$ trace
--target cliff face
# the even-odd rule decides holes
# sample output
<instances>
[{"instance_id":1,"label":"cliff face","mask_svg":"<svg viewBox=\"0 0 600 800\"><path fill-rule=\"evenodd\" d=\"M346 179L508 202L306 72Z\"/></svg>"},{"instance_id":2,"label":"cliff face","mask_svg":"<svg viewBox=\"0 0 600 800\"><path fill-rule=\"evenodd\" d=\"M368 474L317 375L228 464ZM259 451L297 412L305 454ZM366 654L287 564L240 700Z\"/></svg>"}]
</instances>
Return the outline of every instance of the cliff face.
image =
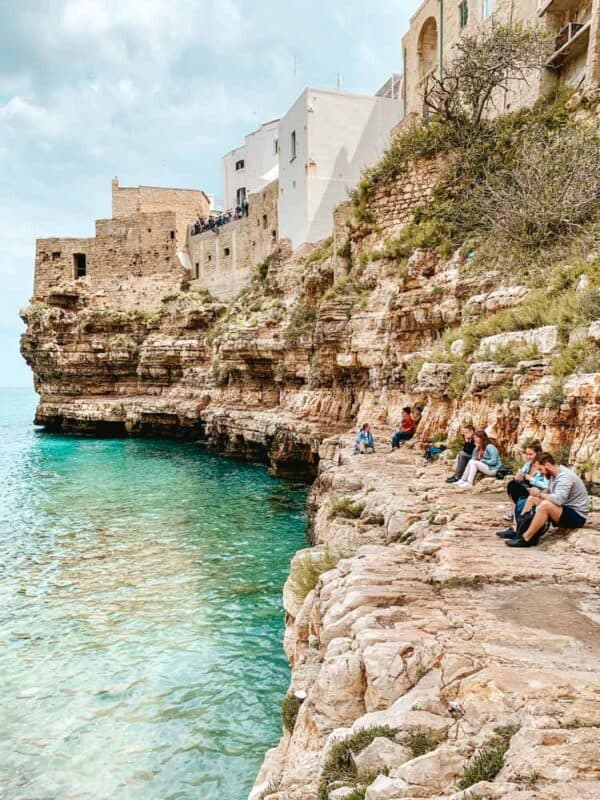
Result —
<instances>
[{"instance_id":1,"label":"cliff face","mask_svg":"<svg viewBox=\"0 0 600 800\"><path fill-rule=\"evenodd\" d=\"M158 435L204 440L214 451L269 463L275 474L317 478L309 501L311 550L297 554L285 592L286 650L293 668L292 690L302 695L286 699L287 729L279 746L267 756L252 800L443 798L597 798L600 793L597 594L600 541L595 514L589 527L570 536L553 536L537 551L509 551L492 533L502 522L504 485L491 479L466 496L442 488L445 470L416 463L423 441L445 435L450 443L466 420L486 428L507 454L530 436L579 468L591 483L600 483L600 270L595 240L549 267L542 282L478 257L469 244L442 254L418 235L408 250L402 236L435 195L448 159L440 155L416 161L362 199L337 211L332 239L292 254L283 242L236 299L227 305L185 285L161 297L140 293L137 305L83 281L54 288L22 312L27 325L21 351L33 370L40 399L36 421L51 430L98 435ZM404 405L423 404L417 449L381 456ZM369 420L375 429L379 455L351 457L348 446L358 423Z\"/></svg>"},{"instance_id":2,"label":"cliff face","mask_svg":"<svg viewBox=\"0 0 600 800\"><path fill-rule=\"evenodd\" d=\"M386 437L398 420L401 406L419 401L425 406L419 433L423 439L447 430L454 437L465 418L483 426L507 449L528 436L540 438L548 449L569 450L572 462L584 464L590 478L597 480L598 468L600 373L578 370L557 385L552 371L564 348L575 343L589 349L593 362L600 342L600 322L594 320L599 292L589 281L599 272L593 255L577 266L565 265L567 288L560 293L587 310L585 320L564 337L559 324L533 326L529 320L532 304L550 305L558 299L493 270L471 270L468 258L460 250L448 258L418 248L403 263L385 253L391 225L398 226L430 189L436 168L425 161L374 202L375 222L366 230L345 220L349 209L339 210L335 239L292 255L282 245L229 306L213 300L206 293L183 289L125 308L119 293L112 296L77 283L56 287L22 312L27 325L21 351L34 371L36 388L41 397L36 420L52 430L97 434L167 435L204 439L214 449L269 461L276 472L316 471L319 442L326 433L342 431L368 418ZM485 325L506 327L506 311L517 310L508 323L518 328L522 312L524 329L485 335Z\"/></svg>"}]
</instances>

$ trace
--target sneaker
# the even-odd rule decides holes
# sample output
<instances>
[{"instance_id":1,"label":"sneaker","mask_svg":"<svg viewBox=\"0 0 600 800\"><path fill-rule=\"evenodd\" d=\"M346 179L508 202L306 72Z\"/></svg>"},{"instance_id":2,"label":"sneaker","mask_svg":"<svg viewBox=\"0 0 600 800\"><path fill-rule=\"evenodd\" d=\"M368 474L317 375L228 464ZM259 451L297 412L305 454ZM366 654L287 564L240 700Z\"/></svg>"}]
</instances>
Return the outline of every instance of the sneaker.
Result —
<instances>
[{"instance_id":1,"label":"sneaker","mask_svg":"<svg viewBox=\"0 0 600 800\"><path fill-rule=\"evenodd\" d=\"M465 481L461 480L455 484L456 488L463 489L471 488L471 484Z\"/></svg>"},{"instance_id":2,"label":"sneaker","mask_svg":"<svg viewBox=\"0 0 600 800\"><path fill-rule=\"evenodd\" d=\"M513 521L514 517L513 513L509 512L507 512L507 513L503 515L503 519L507 521Z\"/></svg>"},{"instance_id":3,"label":"sneaker","mask_svg":"<svg viewBox=\"0 0 600 800\"><path fill-rule=\"evenodd\" d=\"M452 476L446 479L446 483L450 484L455 483L456 483L460 480L455 476Z\"/></svg>"},{"instance_id":4,"label":"sneaker","mask_svg":"<svg viewBox=\"0 0 600 800\"><path fill-rule=\"evenodd\" d=\"M517 534L514 528L510 527L496 533L497 536L504 539L512 539L517 538Z\"/></svg>"}]
</instances>

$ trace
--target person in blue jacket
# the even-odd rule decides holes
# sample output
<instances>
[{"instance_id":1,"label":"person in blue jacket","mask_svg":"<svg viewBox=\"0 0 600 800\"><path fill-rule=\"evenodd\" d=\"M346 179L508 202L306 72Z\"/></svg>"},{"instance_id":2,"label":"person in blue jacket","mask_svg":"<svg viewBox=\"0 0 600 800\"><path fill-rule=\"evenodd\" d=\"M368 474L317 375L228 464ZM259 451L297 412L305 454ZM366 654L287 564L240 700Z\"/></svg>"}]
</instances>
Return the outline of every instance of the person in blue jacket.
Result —
<instances>
[{"instance_id":1,"label":"person in blue jacket","mask_svg":"<svg viewBox=\"0 0 600 800\"><path fill-rule=\"evenodd\" d=\"M525 448L526 461L518 474L507 484L507 493L515 505L514 516L515 525L497 533L502 538L511 538L515 535L515 531L529 495L529 488L535 487L544 491L548 491L549 481L544 475L537 461L543 452L542 444L536 440Z\"/></svg>"},{"instance_id":2,"label":"person in blue jacket","mask_svg":"<svg viewBox=\"0 0 600 800\"><path fill-rule=\"evenodd\" d=\"M364 423L356 437L353 454L364 453L375 453L374 439L370 429L370 423Z\"/></svg>"},{"instance_id":3,"label":"person in blue jacket","mask_svg":"<svg viewBox=\"0 0 600 800\"><path fill-rule=\"evenodd\" d=\"M500 455L496 447L491 442L485 431L479 430L474 433L475 448L461 480L454 485L462 490L473 486L478 472L486 476L495 476L502 465Z\"/></svg>"}]
</instances>

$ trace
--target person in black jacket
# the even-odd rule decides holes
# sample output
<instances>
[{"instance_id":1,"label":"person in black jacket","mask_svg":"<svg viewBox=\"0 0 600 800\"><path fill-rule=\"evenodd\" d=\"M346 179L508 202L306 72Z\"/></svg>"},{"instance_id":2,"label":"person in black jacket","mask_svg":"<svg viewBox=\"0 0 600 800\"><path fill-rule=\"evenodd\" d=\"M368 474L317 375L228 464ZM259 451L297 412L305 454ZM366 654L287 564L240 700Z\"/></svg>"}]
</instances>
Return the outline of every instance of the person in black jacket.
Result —
<instances>
[{"instance_id":1,"label":"person in black jacket","mask_svg":"<svg viewBox=\"0 0 600 800\"><path fill-rule=\"evenodd\" d=\"M457 483L462 477L467 465L471 459L472 454L475 448L475 444L474 440L475 430L474 426L468 425L463 428L464 445L457 457L455 474L446 480L447 483Z\"/></svg>"}]
</instances>

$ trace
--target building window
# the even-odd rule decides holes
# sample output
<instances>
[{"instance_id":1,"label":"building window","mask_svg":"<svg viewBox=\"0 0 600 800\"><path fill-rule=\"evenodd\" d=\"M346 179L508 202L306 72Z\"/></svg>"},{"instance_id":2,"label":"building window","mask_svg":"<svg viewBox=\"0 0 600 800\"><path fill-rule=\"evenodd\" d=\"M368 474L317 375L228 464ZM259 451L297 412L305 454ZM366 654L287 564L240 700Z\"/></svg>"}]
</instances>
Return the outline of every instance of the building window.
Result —
<instances>
[{"instance_id":1,"label":"building window","mask_svg":"<svg viewBox=\"0 0 600 800\"><path fill-rule=\"evenodd\" d=\"M245 162L244 159L241 159L236 162L235 166L235 170L238 171L243 170L245 166Z\"/></svg>"},{"instance_id":2,"label":"building window","mask_svg":"<svg viewBox=\"0 0 600 800\"><path fill-rule=\"evenodd\" d=\"M236 194L236 205L238 206L242 206L246 199L246 187L242 187L237 189Z\"/></svg>"},{"instance_id":3,"label":"building window","mask_svg":"<svg viewBox=\"0 0 600 800\"><path fill-rule=\"evenodd\" d=\"M86 276L86 255L81 253L74 253L73 257L74 275L76 279Z\"/></svg>"},{"instance_id":4,"label":"building window","mask_svg":"<svg viewBox=\"0 0 600 800\"><path fill-rule=\"evenodd\" d=\"M59 251L55 251L53 252L52 253L52 260L55 260L53 261L60 259L61 255L61 252Z\"/></svg>"},{"instance_id":5,"label":"building window","mask_svg":"<svg viewBox=\"0 0 600 800\"><path fill-rule=\"evenodd\" d=\"M195 265L195 275L196 279L199 278L200 265L199 262L196 262Z\"/></svg>"},{"instance_id":6,"label":"building window","mask_svg":"<svg viewBox=\"0 0 600 800\"><path fill-rule=\"evenodd\" d=\"M170 231L170 236L171 240L174 240L175 238L175 231L173 230Z\"/></svg>"},{"instance_id":7,"label":"building window","mask_svg":"<svg viewBox=\"0 0 600 800\"><path fill-rule=\"evenodd\" d=\"M469 16L468 0L462 0L459 4L459 17L460 27L463 28L467 25Z\"/></svg>"},{"instance_id":8,"label":"building window","mask_svg":"<svg viewBox=\"0 0 600 800\"><path fill-rule=\"evenodd\" d=\"M209 263L212 259L212 255L208 254L210 255L207 255L207 260Z\"/></svg>"},{"instance_id":9,"label":"building window","mask_svg":"<svg viewBox=\"0 0 600 800\"><path fill-rule=\"evenodd\" d=\"M224 256L228 257L230 254L230 248L226 247L225 249L224 247Z\"/></svg>"},{"instance_id":10,"label":"building window","mask_svg":"<svg viewBox=\"0 0 600 800\"><path fill-rule=\"evenodd\" d=\"M264 214L262 219L263 225L263 229L265 229L266 230L268 226L268 216L265 214Z\"/></svg>"},{"instance_id":11,"label":"building window","mask_svg":"<svg viewBox=\"0 0 600 800\"><path fill-rule=\"evenodd\" d=\"M293 160L296 158L297 154L297 140L296 131L292 131L291 136L291 159L289 160Z\"/></svg>"},{"instance_id":12,"label":"building window","mask_svg":"<svg viewBox=\"0 0 600 800\"><path fill-rule=\"evenodd\" d=\"M494 9L495 0L483 0L483 17L484 19L490 16Z\"/></svg>"},{"instance_id":13,"label":"building window","mask_svg":"<svg viewBox=\"0 0 600 800\"><path fill-rule=\"evenodd\" d=\"M273 149L274 155L278 155L279 151L279 138L278 140L277 138L273 140Z\"/></svg>"}]
</instances>

